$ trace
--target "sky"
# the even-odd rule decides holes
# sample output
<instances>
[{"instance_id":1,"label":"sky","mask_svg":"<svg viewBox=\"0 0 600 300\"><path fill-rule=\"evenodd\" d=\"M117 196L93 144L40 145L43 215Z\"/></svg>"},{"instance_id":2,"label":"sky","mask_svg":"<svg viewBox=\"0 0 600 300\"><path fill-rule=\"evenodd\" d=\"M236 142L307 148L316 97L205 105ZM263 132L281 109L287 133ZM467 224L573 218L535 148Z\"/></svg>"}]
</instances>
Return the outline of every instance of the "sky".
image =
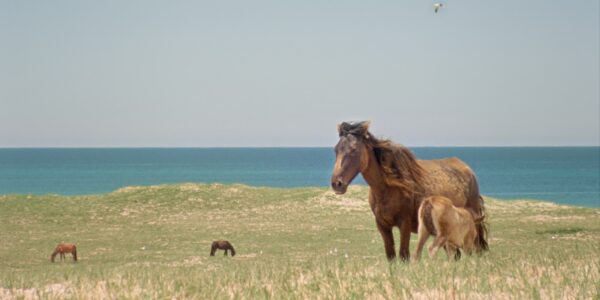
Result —
<instances>
[{"instance_id":1,"label":"sky","mask_svg":"<svg viewBox=\"0 0 600 300\"><path fill-rule=\"evenodd\" d=\"M432 1L421 0L327 1L228 1L0 1L0 147L265 147L308 146L331 147L337 142L336 124L343 121L371 120L371 133L410 146L539 146L600 145L600 9L598 0L552 1L445 1L445 7L435 15Z\"/></svg>"}]
</instances>

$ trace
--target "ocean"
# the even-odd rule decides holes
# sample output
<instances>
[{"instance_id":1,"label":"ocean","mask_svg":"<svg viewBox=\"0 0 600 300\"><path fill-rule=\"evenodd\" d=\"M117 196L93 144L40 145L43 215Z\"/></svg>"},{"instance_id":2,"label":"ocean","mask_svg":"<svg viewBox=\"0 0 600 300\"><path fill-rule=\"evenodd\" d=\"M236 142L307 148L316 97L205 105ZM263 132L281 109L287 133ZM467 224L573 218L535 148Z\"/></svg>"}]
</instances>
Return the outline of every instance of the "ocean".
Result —
<instances>
[{"instance_id":1,"label":"ocean","mask_svg":"<svg viewBox=\"0 0 600 300\"><path fill-rule=\"evenodd\" d=\"M335 157L333 148L31 148L19 149L5 148L0 150L0 194L55 194L68 195L93 194L109 192L124 186L165 184L189 182L206 183L239 183L257 186L283 187L328 186ZM455 156L467 162L476 173L480 184L482 194L500 199L539 199L564 204L591 207L600 207L600 147L416 147L412 149L419 159L431 159ZM365 184L362 178L357 178L354 184Z\"/></svg>"}]
</instances>

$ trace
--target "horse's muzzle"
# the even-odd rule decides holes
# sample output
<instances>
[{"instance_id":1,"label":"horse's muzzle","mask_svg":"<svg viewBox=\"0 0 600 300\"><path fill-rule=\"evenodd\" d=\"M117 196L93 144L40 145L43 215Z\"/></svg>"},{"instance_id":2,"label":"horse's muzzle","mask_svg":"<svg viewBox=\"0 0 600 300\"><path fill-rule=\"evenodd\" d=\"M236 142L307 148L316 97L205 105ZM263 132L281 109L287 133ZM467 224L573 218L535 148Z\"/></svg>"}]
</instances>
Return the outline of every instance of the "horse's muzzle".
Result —
<instances>
[{"instance_id":1,"label":"horse's muzzle","mask_svg":"<svg viewBox=\"0 0 600 300\"><path fill-rule=\"evenodd\" d=\"M347 186L349 186L345 183L339 178L337 179L332 179L332 183L331 184L332 188L336 194L344 194L347 190Z\"/></svg>"}]
</instances>

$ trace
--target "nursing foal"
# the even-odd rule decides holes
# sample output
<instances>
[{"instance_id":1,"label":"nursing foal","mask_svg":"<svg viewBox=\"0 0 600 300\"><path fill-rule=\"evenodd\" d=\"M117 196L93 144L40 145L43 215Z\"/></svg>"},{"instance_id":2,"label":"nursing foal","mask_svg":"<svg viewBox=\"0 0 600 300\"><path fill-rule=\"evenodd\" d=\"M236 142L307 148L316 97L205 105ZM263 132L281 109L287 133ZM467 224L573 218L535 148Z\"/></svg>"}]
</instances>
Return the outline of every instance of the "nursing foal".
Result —
<instances>
[{"instance_id":1,"label":"nursing foal","mask_svg":"<svg viewBox=\"0 0 600 300\"><path fill-rule=\"evenodd\" d=\"M451 200L442 196L432 196L423 200L419 208L418 213L419 224L418 229L418 243L414 259L419 260L424 245L430 235L437 236L428 249L430 257L434 257L440 247L444 247L449 259L453 257L456 259L460 258L460 248L470 255L475 248L477 233L476 226L483 218L474 219L473 214L468 210L464 208L454 206Z\"/></svg>"}]
</instances>

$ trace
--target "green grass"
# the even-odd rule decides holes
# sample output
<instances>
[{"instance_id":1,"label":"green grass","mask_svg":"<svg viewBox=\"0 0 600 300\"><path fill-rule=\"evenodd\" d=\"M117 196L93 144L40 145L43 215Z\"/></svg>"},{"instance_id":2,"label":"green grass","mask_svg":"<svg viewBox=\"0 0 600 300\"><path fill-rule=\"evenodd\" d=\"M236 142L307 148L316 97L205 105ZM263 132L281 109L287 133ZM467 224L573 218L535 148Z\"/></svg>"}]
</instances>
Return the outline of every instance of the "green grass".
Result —
<instances>
[{"instance_id":1,"label":"green grass","mask_svg":"<svg viewBox=\"0 0 600 300\"><path fill-rule=\"evenodd\" d=\"M502 201L486 198L490 227L490 251L481 256L464 257L458 262L448 261L441 251L434 260L426 256L418 263L388 263L367 202L367 188L353 186L346 195L336 196L326 189L312 188L288 189L256 188L239 185L206 185L184 184L125 188L108 194L76 197L11 195L0 196L0 298L174 298L337 298L341 299L364 298L461 298L519 299L526 298L599 298L600 289L600 209L579 208L534 201ZM80 261L50 263L49 256L56 244L63 241L77 243ZM211 241L226 238L235 246L238 253L235 257L209 256ZM412 250L416 243L413 235Z\"/></svg>"}]
</instances>

